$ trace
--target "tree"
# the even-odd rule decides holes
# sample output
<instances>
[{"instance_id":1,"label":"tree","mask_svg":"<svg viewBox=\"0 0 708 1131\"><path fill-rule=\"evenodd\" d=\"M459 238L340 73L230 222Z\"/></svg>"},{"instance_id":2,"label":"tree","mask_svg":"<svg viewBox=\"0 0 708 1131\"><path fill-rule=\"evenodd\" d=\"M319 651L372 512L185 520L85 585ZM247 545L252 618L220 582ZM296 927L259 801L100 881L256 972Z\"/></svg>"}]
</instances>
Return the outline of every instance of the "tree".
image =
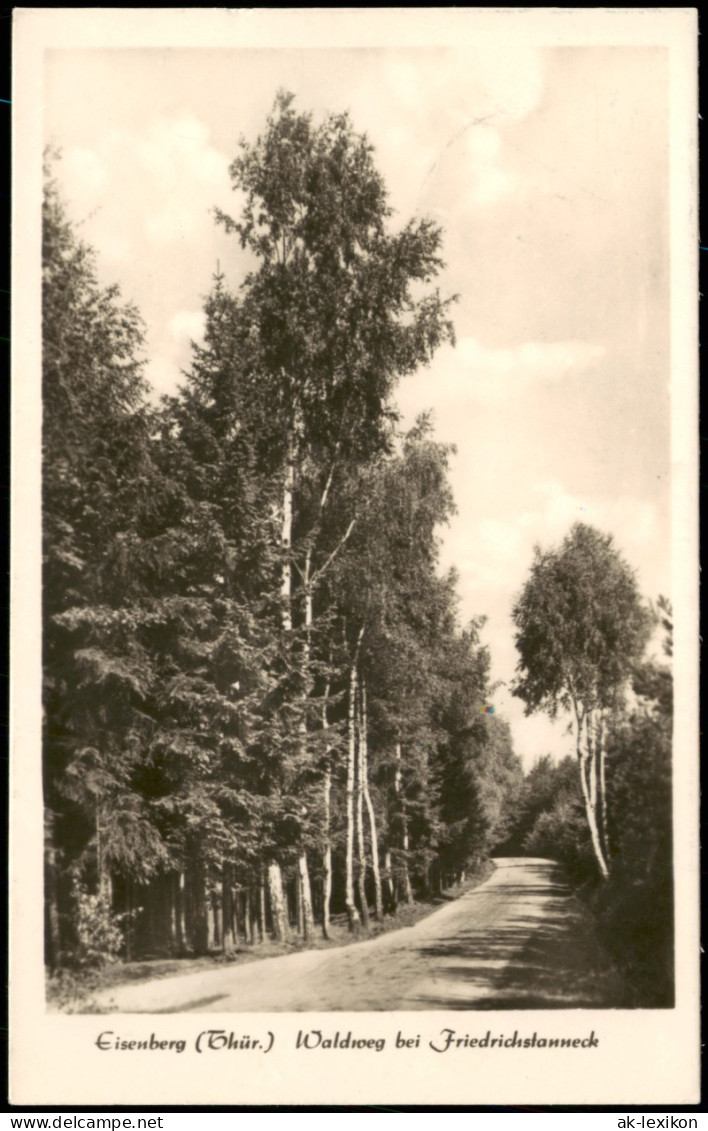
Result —
<instances>
[{"instance_id":1,"label":"tree","mask_svg":"<svg viewBox=\"0 0 708 1131\"><path fill-rule=\"evenodd\" d=\"M133 789L142 732L138 708L144 705L151 673L124 606L134 596L136 580L129 562L134 548L141 543L140 523L157 504L148 450L149 427L142 370L143 327L136 308L121 301L118 288L99 285L94 251L80 240L67 216L48 156L45 171L42 241L43 517L43 617L44 791L47 814L47 885L49 959L54 962L67 938L62 929L70 899L71 870L92 884L110 906L112 873L145 875L164 861L165 849L142 797Z\"/></svg>"},{"instance_id":2,"label":"tree","mask_svg":"<svg viewBox=\"0 0 708 1131\"><path fill-rule=\"evenodd\" d=\"M240 341L240 382L252 404L260 406L259 453L280 476L280 583L283 648L301 672L297 727L303 771L311 761L309 707L314 685L312 643L315 590L349 530L335 546L322 537L326 508L332 506L342 468L364 462L389 444L391 412L387 402L396 381L429 361L436 348L453 334L446 303L430 285L440 270L441 231L429 220L409 221L397 233L389 230L392 215L369 141L354 132L347 114L330 114L316 127L310 115L295 112L292 94L279 93L264 134L252 145L245 141L230 170L233 186L246 197L242 217L236 220L219 211L216 217L254 257L257 265L243 280L233 324ZM306 851L307 834L303 827L299 845L303 900L309 901ZM278 859L268 862L274 897L278 881Z\"/></svg>"},{"instance_id":3,"label":"tree","mask_svg":"<svg viewBox=\"0 0 708 1131\"><path fill-rule=\"evenodd\" d=\"M530 576L512 611L519 657L514 693L525 702L527 714L543 709L553 718L561 711L572 711L576 740L576 752L587 819L596 860L603 879L609 876L605 755L607 727L611 713L618 710L635 661L641 656L649 636L650 618L640 598L635 576L614 546L612 537L584 524L576 523L559 547L544 552L537 546Z\"/></svg>"}]
</instances>

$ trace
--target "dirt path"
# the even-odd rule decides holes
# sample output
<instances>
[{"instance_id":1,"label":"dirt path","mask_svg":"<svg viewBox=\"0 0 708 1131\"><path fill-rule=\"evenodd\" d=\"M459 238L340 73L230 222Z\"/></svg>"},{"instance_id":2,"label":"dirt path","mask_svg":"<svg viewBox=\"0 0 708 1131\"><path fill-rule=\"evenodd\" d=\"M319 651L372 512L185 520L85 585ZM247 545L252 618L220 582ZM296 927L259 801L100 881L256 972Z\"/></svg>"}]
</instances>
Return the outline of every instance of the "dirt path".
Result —
<instances>
[{"instance_id":1,"label":"dirt path","mask_svg":"<svg viewBox=\"0 0 708 1131\"><path fill-rule=\"evenodd\" d=\"M554 1008L605 1008L619 1005L622 986L595 939L590 915L573 895L558 864L538 859L497 859L497 869L487 882L410 927L384 934L375 939L330 950L312 950L241 965L112 988L96 996L97 1005L119 1013L345 1011Z\"/></svg>"}]
</instances>

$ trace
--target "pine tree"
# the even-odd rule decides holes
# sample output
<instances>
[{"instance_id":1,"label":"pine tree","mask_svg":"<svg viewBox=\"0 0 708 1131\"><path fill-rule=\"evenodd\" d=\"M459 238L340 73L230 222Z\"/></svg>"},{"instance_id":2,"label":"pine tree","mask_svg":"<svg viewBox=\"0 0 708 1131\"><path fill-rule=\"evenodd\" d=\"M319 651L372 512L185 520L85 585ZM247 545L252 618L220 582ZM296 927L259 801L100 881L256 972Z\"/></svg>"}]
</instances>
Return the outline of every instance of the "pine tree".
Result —
<instances>
[{"instance_id":1,"label":"pine tree","mask_svg":"<svg viewBox=\"0 0 708 1131\"><path fill-rule=\"evenodd\" d=\"M113 873L145 875L165 857L165 849L141 797L133 789L142 731L140 711L149 692L151 671L124 604L134 585L128 562L135 544L139 542L141 517L151 493L148 419L142 370L142 324L135 308L122 303L117 287L103 287L98 283L94 252L79 239L66 214L48 158L43 209L43 560L44 784L48 834L47 887L49 958L53 963L71 942L70 895L72 876L95 886L110 911Z\"/></svg>"}]
</instances>

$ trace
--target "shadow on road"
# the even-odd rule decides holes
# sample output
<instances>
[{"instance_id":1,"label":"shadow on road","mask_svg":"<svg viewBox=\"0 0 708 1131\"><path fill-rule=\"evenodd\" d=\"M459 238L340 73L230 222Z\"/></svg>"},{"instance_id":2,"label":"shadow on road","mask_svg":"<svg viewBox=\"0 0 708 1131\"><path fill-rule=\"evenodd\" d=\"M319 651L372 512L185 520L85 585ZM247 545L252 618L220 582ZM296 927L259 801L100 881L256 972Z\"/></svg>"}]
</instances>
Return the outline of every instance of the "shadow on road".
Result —
<instances>
[{"instance_id":1,"label":"shadow on road","mask_svg":"<svg viewBox=\"0 0 708 1131\"><path fill-rule=\"evenodd\" d=\"M430 978L417 1001L431 1009L469 1010L603 1008L619 1007L622 997L622 985L595 938L589 916L573 894L560 869L551 863L537 864L533 883L502 882L492 891L480 892L478 897L486 899L488 926L466 928L443 938L424 943L415 949L430 967ZM512 904L515 913L505 917L502 910ZM498 915L489 907L489 900L498 901Z\"/></svg>"}]
</instances>

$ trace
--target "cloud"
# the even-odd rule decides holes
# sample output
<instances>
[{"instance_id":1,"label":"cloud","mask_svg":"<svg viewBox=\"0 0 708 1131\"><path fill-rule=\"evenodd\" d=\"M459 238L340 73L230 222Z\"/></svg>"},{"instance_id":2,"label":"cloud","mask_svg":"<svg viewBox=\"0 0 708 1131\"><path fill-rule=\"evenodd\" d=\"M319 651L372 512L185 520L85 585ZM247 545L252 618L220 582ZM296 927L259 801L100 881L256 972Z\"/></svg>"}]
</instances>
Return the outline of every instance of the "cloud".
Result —
<instances>
[{"instance_id":1,"label":"cloud","mask_svg":"<svg viewBox=\"0 0 708 1131\"><path fill-rule=\"evenodd\" d=\"M499 131L486 123L479 123L470 128L466 133L464 174L469 180L471 187L470 195L474 204L482 206L493 204L515 190L517 183L516 178L499 165L501 142Z\"/></svg>"},{"instance_id":2,"label":"cloud","mask_svg":"<svg viewBox=\"0 0 708 1131\"><path fill-rule=\"evenodd\" d=\"M167 322L161 333L155 336L159 342L159 347L154 350L146 368L146 376L152 387L153 397L157 399L164 394L173 394L182 379L182 371L188 367L190 359L190 345L192 341L199 342L203 340L207 318L203 310L189 310L183 309L176 312Z\"/></svg>"},{"instance_id":3,"label":"cloud","mask_svg":"<svg viewBox=\"0 0 708 1131\"><path fill-rule=\"evenodd\" d=\"M462 508L445 539L442 557L444 567L455 563L460 573L459 586L465 618L481 612L489 617L481 638L490 647L493 679L505 683L492 697L496 708L512 725L516 748L527 765L535 758L548 752L559 758L573 749L564 719L554 724L541 715L526 719L522 702L510 695L509 686L514 678L517 659L511 609L529 574L535 543L546 549L559 545L575 521L585 522L613 535L617 549L638 575L640 593L654 599L659 591L653 585L651 570L660 536L660 519L656 505L628 493L616 495L573 495L557 480L539 480L517 484L518 506L513 514L509 498L497 497L494 479L490 477L482 519ZM507 513L496 518L492 513L495 503Z\"/></svg>"},{"instance_id":4,"label":"cloud","mask_svg":"<svg viewBox=\"0 0 708 1131\"><path fill-rule=\"evenodd\" d=\"M151 396L156 402L161 396L174 394L180 382L180 368L175 356L163 355L151 357L148 361L145 372L145 376L151 387Z\"/></svg>"},{"instance_id":5,"label":"cloud","mask_svg":"<svg viewBox=\"0 0 708 1131\"><path fill-rule=\"evenodd\" d=\"M411 423L416 415L434 404L442 436L455 441L461 413L485 406L501 409L505 403L514 404L530 393L537 395L552 384L576 376L581 376L605 356L605 347L596 343L578 341L528 342L513 347L491 348L470 337L462 337L455 348L447 346L440 349L430 367L417 373L402 384L397 399L405 419Z\"/></svg>"},{"instance_id":6,"label":"cloud","mask_svg":"<svg viewBox=\"0 0 708 1131\"><path fill-rule=\"evenodd\" d=\"M230 212L235 206L228 173L229 159L211 143L208 127L194 113L148 116L136 129L109 128L90 146L68 146L57 171L73 218L80 223L81 235L99 251L98 269L107 282L119 281L125 297L137 302L148 321L148 364L145 372L156 396L176 390L181 370L189 364L189 341L201 339L204 331L204 312L183 307L186 295L185 280L193 276L200 290L208 288L210 263L216 263L218 231L212 214L215 204ZM199 297L192 293L186 301Z\"/></svg>"},{"instance_id":7,"label":"cloud","mask_svg":"<svg viewBox=\"0 0 708 1131\"><path fill-rule=\"evenodd\" d=\"M172 337L181 343L185 339L199 341L203 339L206 326L206 316L204 310L180 310L169 320L168 329Z\"/></svg>"},{"instance_id":8,"label":"cloud","mask_svg":"<svg viewBox=\"0 0 708 1131\"><path fill-rule=\"evenodd\" d=\"M475 47L389 51L369 79L365 75L348 96L355 123L363 123L375 147L394 208L404 217L439 207L441 185L454 213L467 213L470 208L488 208L516 189L516 179L506 167L500 129L530 114L540 99L543 82L542 56L538 49L486 41Z\"/></svg>"},{"instance_id":9,"label":"cloud","mask_svg":"<svg viewBox=\"0 0 708 1131\"><path fill-rule=\"evenodd\" d=\"M86 224L90 241L100 248L102 257L114 262L145 254L146 246L157 250L175 242L196 241L206 226L213 227L212 208L216 203L229 208L231 199L227 157L209 143L209 128L191 113L173 117L148 117L141 130L108 129L94 148L70 147L65 152L59 173L76 219L90 218Z\"/></svg>"},{"instance_id":10,"label":"cloud","mask_svg":"<svg viewBox=\"0 0 708 1131\"><path fill-rule=\"evenodd\" d=\"M575 522L587 523L613 535L617 547L631 566L640 569L658 536L659 519L656 504L629 494L609 496L571 494L557 480L533 481L529 488L519 488L519 495L528 503L529 495L535 506L522 508L512 516L483 518L476 523L474 532L468 543L468 554L460 557L468 583L477 590L516 593L523 585L533 558L533 548L537 543L544 549L559 544Z\"/></svg>"}]
</instances>

